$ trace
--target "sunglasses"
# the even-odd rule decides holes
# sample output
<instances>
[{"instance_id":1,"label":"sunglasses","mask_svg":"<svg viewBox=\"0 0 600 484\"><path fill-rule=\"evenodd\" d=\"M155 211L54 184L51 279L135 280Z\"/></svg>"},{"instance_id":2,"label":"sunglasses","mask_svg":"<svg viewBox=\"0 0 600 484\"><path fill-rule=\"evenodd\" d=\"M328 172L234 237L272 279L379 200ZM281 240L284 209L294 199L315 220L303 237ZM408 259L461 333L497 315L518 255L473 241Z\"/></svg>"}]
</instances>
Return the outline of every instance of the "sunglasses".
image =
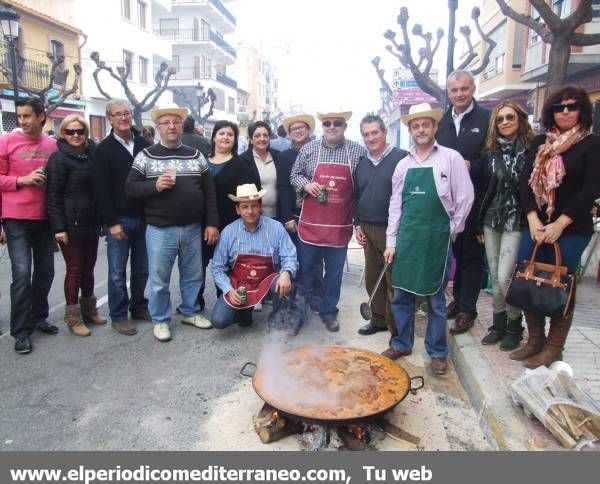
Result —
<instances>
[{"instance_id":1,"label":"sunglasses","mask_svg":"<svg viewBox=\"0 0 600 484\"><path fill-rule=\"evenodd\" d=\"M579 102L573 102L575 103L563 104L555 104L552 106L552 110L554 114L562 113L566 107L568 112L573 112L578 111L580 107Z\"/></svg>"},{"instance_id":2,"label":"sunglasses","mask_svg":"<svg viewBox=\"0 0 600 484\"><path fill-rule=\"evenodd\" d=\"M497 116L495 121L497 125L498 125L502 124L505 120L509 122L511 122L515 121L517 115L510 113L509 114Z\"/></svg>"},{"instance_id":3,"label":"sunglasses","mask_svg":"<svg viewBox=\"0 0 600 484\"><path fill-rule=\"evenodd\" d=\"M345 124L345 122L340 120L329 121L327 120L322 122L322 126L326 128L330 128L332 125L337 128L343 127Z\"/></svg>"},{"instance_id":4,"label":"sunglasses","mask_svg":"<svg viewBox=\"0 0 600 484\"><path fill-rule=\"evenodd\" d=\"M85 129L65 129L65 134L69 136L73 136L76 134L80 136L83 136L85 133Z\"/></svg>"}]
</instances>

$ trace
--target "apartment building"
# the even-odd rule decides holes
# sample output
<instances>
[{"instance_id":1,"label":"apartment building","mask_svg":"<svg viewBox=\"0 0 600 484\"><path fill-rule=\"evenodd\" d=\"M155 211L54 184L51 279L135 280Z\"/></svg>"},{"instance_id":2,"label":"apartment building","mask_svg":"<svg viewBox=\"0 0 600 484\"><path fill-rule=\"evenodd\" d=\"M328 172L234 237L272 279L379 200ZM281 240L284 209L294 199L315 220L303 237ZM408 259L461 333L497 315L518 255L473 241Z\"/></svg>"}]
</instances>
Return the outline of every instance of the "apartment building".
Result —
<instances>
[{"instance_id":1,"label":"apartment building","mask_svg":"<svg viewBox=\"0 0 600 484\"><path fill-rule=\"evenodd\" d=\"M216 96L213 115L206 121L205 128L209 131L216 120L225 119L236 121L236 108L238 95L236 79L231 76L228 70L237 60L237 51L224 37L234 32L236 27L236 18L226 6L227 0L170 0L168 8L159 8L154 11L152 22L154 33L159 37L171 43L172 65L176 71L169 86L174 89L174 99L179 105L187 106L196 112L203 95L211 88ZM201 109L201 117L206 115L209 105L207 104Z\"/></svg>"}]
</instances>

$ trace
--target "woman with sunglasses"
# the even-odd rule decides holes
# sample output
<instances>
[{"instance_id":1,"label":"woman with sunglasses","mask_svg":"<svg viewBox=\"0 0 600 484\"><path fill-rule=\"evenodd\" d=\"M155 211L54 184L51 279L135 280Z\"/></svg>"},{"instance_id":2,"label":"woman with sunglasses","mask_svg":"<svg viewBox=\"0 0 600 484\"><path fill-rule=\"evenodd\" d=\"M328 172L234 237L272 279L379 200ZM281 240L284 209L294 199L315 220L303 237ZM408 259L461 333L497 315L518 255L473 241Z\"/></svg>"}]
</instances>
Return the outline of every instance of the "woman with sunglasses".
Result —
<instances>
[{"instance_id":1,"label":"woman with sunglasses","mask_svg":"<svg viewBox=\"0 0 600 484\"><path fill-rule=\"evenodd\" d=\"M94 141L88 139L89 129L85 119L77 115L68 115L61 124L58 145L58 151L52 154L48 162L47 205L50 227L59 245L66 263L66 271L64 285L66 304L64 320L73 334L79 336L88 336L92 334L86 324L100 325L106 323L106 318L98 315L94 293L94 269L96 261L100 229L100 224L95 204L92 174L92 165L90 159L95 147Z\"/></svg>"},{"instance_id":2,"label":"woman with sunglasses","mask_svg":"<svg viewBox=\"0 0 600 484\"><path fill-rule=\"evenodd\" d=\"M211 149L208 159L208 166L214 181L217 199L217 207L219 218L219 232L238 218L235 203L229 199L228 194L235 193L239 185L255 183L254 175L246 163L237 155L239 130L237 124L227 120L216 121L213 128L211 138ZM203 261L205 274L209 262L212 257L215 246L203 245ZM203 296L204 286L199 297L200 306L204 309L205 303ZM221 292L217 287L217 297Z\"/></svg>"},{"instance_id":3,"label":"woman with sunglasses","mask_svg":"<svg viewBox=\"0 0 600 484\"><path fill-rule=\"evenodd\" d=\"M593 233L593 224L590 212L594 202L600 195L600 164L598 158L600 151L600 137L590 133L592 122L592 105L586 92L580 87L566 86L551 94L545 102L542 110L541 121L547 132L533 140L532 147L537 155L526 164L520 182L521 201L528 223L523 235L519 259L530 259L535 243L541 243L535 260L554 264L554 250L551 244L559 243L563 264L571 275L575 272L582 254ZM548 366L555 361L562 359L562 351L572 322L575 300L574 292L567 316L551 318L547 338L545 334L545 315L532 312L525 312L529 338L526 346L510 354L511 359L522 361L528 367Z\"/></svg>"},{"instance_id":4,"label":"woman with sunglasses","mask_svg":"<svg viewBox=\"0 0 600 484\"><path fill-rule=\"evenodd\" d=\"M518 255L524 221L519 192L519 182L528 154L528 149L534 137L526 112L515 102L508 100L497 105L491 115L482 162L481 186L485 188L483 201L479 212L478 237L479 242L484 243L492 283L493 299L493 321L488 334L482 340L482 344L487 345L500 343L500 349L504 351L514 350L522 338L522 319L521 310L505 303L505 296L513 269Z\"/></svg>"}]
</instances>

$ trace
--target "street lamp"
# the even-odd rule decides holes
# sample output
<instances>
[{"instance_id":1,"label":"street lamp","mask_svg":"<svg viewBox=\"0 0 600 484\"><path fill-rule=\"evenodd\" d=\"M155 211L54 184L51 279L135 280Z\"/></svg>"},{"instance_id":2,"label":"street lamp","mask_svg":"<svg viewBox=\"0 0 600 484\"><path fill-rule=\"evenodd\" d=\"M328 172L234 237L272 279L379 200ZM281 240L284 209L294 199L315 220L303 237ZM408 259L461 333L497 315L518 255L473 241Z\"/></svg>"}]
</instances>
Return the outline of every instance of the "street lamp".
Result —
<instances>
[{"instance_id":1,"label":"street lamp","mask_svg":"<svg viewBox=\"0 0 600 484\"><path fill-rule=\"evenodd\" d=\"M13 90L15 105L16 110L16 102L18 98L17 66L16 57L16 42L18 38L20 23L19 25L20 15L8 5L6 5L0 12L0 23L4 39L9 47L12 76Z\"/></svg>"},{"instance_id":2,"label":"street lamp","mask_svg":"<svg viewBox=\"0 0 600 484\"><path fill-rule=\"evenodd\" d=\"M195 88L195 93L197 98L198 104L198 117L202 117L201 116L202 107L204 106L206 97L204 86L199 82L198 82Z\"/></svg>"}]
</instances>

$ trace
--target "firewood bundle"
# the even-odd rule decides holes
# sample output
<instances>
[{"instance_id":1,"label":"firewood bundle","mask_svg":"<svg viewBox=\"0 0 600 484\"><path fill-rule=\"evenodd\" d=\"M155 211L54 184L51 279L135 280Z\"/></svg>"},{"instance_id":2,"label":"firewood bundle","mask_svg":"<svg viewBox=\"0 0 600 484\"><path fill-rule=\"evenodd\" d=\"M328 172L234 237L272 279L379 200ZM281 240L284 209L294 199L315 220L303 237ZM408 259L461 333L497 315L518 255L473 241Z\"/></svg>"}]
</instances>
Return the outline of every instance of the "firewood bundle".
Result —
<instances>
[{"instance_id":1,"label":"firewood bundle","mask_svg":"<svg viewBox=\"0 0 600 484\"><path fill-rule=\"evenodd\" d=\"M600 406L586 393L580 389L569 374L563 371L550 370L544 366L532 371L527 371L516 381L511 386L512 396L515 403L522 405L526 414L532 414L544 425L565 448L572 449L600 439Z\"/></svg>"}]
</instances>

